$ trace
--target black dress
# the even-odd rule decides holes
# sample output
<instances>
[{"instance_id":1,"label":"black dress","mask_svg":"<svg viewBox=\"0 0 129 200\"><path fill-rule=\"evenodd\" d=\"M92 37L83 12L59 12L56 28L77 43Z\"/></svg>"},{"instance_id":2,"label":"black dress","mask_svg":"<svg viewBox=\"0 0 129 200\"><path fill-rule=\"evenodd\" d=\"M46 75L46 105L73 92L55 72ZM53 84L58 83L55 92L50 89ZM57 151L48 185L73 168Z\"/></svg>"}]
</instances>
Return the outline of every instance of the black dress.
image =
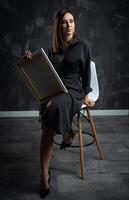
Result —
<instances>
[{"instance_id":1,"label":"black dress","mask_svg":"<svg viewBox=\"0 0 129 200\"><path fill-rule=\"evenodd\" d=\"M89 47L87 41L84 39L79 38L75 38L73 42L71 43L67 49L63 50L60 53L56 54L51 52L53 51L49 51L48 56L64 84L68 90L68 93L63 93L57 96L52 98L52 103L49 109L46 108L46 104L41 105L40 113L41 113L42 126L43 130L46 127L55 131L63 135L70 130L72 124L72 120L75 114L80 110L81 106L83 103L84 96L93 90L90 87L90 56Z\"/></svg>"}]
</instances>

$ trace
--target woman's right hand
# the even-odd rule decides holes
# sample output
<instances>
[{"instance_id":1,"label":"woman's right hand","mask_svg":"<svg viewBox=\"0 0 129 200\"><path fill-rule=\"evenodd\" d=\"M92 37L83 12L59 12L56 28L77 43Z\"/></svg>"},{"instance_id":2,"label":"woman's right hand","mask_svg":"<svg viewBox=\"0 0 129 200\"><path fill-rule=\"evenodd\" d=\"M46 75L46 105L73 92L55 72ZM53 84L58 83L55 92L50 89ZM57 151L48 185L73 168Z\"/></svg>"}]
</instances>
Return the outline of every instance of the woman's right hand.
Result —
<instances>
[{"instance_id":1,"label":"woman's right hand","mask_svg":"<svg viewBox=\"0 0 129 200\"><path fill-rule=\"evenodd\" d=\"M26 51L23 57L23 59L27 61L32 59L32 55L31 51Z\"/></svg>"}]
</instances>

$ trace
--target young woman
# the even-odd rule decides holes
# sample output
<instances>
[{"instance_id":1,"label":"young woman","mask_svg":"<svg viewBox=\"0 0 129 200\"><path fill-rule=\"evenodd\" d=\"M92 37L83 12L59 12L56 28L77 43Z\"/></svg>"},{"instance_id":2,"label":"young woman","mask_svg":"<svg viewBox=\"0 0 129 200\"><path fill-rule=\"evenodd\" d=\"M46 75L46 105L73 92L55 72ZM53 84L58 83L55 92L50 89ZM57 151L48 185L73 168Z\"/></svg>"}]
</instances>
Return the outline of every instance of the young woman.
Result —
<instances>
[{"instance_id":1,"label":"young woman","mask_svg":"<svg viewBox=\"0 0 129 200\"><path fill-rule=\"evenodd\" d=\"M44 198L49 194L50 190L50 174L49 169L51 158L53 146L53 132L58 132L63 135L63 140L61 144L60 149L62 149L70 146L74 137L74 132L71 127L73 118L76 113L80 110L81 106L84 102L91 108L94 104L88 97L88 93L93 90L90 87L90 54L88 44L86 40L78 37L76 32L75 21L74 16L71 11L67 10L62 10L56 14L54 21L53 36L52 48L53 49L49 50L48 56L66 87L68 89L68 93L63 93L53 98L48 102L42 105L41 106L41 114L43 133L42 133L40 149L41 178L40 198ZM26 57L30 59L32 55L31 52L27 52Z\"/></svg>"}]
</instances>

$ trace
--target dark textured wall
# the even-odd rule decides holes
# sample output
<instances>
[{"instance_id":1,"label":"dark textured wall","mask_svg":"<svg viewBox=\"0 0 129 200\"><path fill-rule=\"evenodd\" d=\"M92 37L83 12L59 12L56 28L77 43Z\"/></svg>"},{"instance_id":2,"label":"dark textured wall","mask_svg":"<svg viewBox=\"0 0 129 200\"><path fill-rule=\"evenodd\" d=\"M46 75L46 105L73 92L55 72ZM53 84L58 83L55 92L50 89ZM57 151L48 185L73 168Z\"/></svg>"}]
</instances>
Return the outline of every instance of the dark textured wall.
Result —
<instances>
[{"instance_id":1,"label":"dark textured wall","mask_svg":"<svg viewBox=\"0 0 129 200\"><path fill-rule=\"evenodd\" d=\"M129 51L129 6L128 0L53 0L31 0L26 1L8 0L0 0L0 17L1 21L0 26L0 110L31 110L38 109L38 105L37 102L25 84L14 64L23 54L28 38L30 41L32 51L36 51L41 47L47 48L51 43L51 37L53 21L53 17L56 11L65 7L71 8L75 11L77 18L77 27L82 36L88 39L91 46L92 58L96 63L100 88L100 96L95 109L128 109L129 107Z\"/></svg>"}]
</instances>

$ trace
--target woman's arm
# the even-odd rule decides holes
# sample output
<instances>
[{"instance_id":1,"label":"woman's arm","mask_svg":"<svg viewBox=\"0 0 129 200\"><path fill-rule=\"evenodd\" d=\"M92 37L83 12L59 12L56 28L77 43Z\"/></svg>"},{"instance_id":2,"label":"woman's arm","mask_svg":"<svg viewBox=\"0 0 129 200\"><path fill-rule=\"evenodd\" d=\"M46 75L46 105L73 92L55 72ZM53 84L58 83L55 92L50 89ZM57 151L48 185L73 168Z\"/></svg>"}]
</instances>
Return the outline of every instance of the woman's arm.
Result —
<instances>
[{"instance_id":1,"label":"woman's arm","mask_svg":"<svg viewBox=\"0 0 129 200\"><path fill-rule=\"evenodd\" d=\"M95 102L91 100L88 96L88 93L92 91L92 88L90 86L91 77L90 62L91 62L90 57L90 51L89 46L87 42L87 41L84 40L83 43L84 46L83 51L83 56L84 54L83 61L83 65L82 80L82 85L85 95L84 99L84 103L89 107L93 107L95 104Z\"/></svg>"}]
</instances>

